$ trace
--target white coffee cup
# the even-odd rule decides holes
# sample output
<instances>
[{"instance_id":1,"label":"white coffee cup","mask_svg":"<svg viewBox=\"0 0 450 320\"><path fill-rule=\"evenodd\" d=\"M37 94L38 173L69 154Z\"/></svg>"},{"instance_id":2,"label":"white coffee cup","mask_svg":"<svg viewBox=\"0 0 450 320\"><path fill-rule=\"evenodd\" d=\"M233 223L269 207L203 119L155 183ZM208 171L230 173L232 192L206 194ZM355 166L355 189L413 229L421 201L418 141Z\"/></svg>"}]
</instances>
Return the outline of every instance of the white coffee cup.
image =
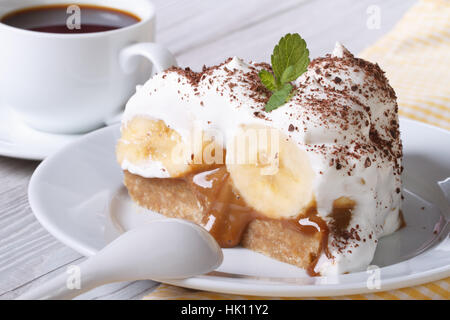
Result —
<instances>
[{"instance_id":1,"label":"white coffee cup","mask_svg":"<svg viewBox=\"0 0 450 320\"><path fill-rule=\"evenodd\" d=\"M101 126L119 113L129 98L134 93L136 85L146 80L151 74L151 65L155 66L157 73L177 63L167 49L153 42L155 31L155 9L148 0L38 0L3 0L0 4L0 17L15 10L32 6L54 4L90 4L119 9L129 12L139 17L141 21L127 27L104 32L77 34L63 34L38 32L12 27L0 22L0 108L8 107L18 114L25 123L38 130L57 133L79 133L89 131Z\"/></svg>"}]
</instances>

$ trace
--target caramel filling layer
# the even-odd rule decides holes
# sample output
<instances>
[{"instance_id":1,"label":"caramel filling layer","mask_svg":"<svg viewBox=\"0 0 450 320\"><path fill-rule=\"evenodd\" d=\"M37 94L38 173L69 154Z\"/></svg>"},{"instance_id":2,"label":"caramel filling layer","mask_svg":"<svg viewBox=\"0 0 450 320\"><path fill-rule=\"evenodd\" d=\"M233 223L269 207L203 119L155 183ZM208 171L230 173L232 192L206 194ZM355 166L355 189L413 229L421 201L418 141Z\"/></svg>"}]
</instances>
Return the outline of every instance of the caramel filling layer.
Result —
<instances>
[{"instance_id":1,"label":"caramel filling layer","mask_svg":"<svg viewBox=\"0 0 450 320\"><path fill-rule=\"evenodd\" d=\"M239 245L248 226L254 219L273 220L252 209L234 188L230 175L224 165L215 165L204 171L191 173L182 178L189 184L206 212L203 219L202 224L214 237L221 247L227 248ZM324 220L318 216L315 202L304 211L300 213L297 217L289 219L281 219L282 223L288 228L304 234L313 236L320 232L321 242L317 256L313 256L307 270L310 275L314 276L318 275L314 270L322 251L331 258L328 248L328 239L330 232L338 234L342 232L348 227L355 202L346 198L340 198L334 202L334 207L331 216L333 222L329 228Z\"/></svg>"}]
</instances>

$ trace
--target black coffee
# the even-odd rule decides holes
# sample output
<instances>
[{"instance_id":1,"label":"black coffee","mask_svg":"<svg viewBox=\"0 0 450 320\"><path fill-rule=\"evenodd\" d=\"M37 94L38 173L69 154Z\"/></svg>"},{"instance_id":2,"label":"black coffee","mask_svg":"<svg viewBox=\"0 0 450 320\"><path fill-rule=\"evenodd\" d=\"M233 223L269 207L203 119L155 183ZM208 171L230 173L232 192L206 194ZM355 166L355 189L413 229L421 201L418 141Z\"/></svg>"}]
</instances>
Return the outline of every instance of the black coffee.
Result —
<instances>
[{"instance_id":1,"label":"black coffee","mask_svg":"<svg viewBox=\"0 0 450 320\"><path fill-rule=\"evenodd\" d=\"M62 33L66 34L77 33L88 33L108 31L123 28L139 22L140 18L128 12L116 9L105 7L90 5L77 5L78 8L68 4L66 5L63 4L59 5L54 5L34 7L27 8L12 12L3 17L0 22L13 27L34 31L52 33Z\"/></svg>"}]
</instances>

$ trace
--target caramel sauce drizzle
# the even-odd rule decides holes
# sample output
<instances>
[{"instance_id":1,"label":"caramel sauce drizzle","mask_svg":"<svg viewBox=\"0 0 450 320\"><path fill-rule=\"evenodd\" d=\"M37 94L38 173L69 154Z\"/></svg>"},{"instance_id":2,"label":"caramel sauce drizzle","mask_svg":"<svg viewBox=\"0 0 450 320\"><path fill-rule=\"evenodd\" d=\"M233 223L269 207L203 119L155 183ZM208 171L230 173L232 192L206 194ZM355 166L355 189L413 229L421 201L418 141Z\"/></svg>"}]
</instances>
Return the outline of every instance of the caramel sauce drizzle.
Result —
<instances>
[{"instance_id":1,"label":"caramel sauce drizzle","mask_svg":"<svg viewBox=\"0 0 450 320\"><path fill-rule=\"evenodd\" d=\"M183 178L191 187L197 198L207 213L203 219L202 224L216 240L222 248L229 248L239 245L248 226L254 219L273 220L256 211L250 207L234 188L229 173L224 165L211 165L208 169L203 168L192 173ZM332 258L328 246L329 232L338 233L346 229L349 224L354 203L343 207L339 205L338 201L335 201L332 216L331 230L323 219L318 216L315 202L296 218L277 220L282 222L284 226L298 232L313 236L318 232L322 235L318 255L311 257L311 262L307 269L308 274L312 276L320 275L314 270L320 257L320 253L324 252L328 258Z\"/></svg>"},{"instance_id":2,"label":"caramel sauce drizzle","mask_svg":"<svg viewBox=\"0 0 450 320\"><path fill-rule=\"evenodd\" d=\"M406 223L403 212L402 210L399 210L399 215L400 225L398 229L399 230L405 227L406 227Z\"/></svg>"},{"instance_id":3,"label":"caramel sauce drizzle","mask_svg":"<svg viewBox=\"0 0 450 320\"><path fill-rule=\"evenodd\" d=\"M283 219L282 221L285 226L299 232L306 234L313 235L318 232L321 233L321 241L319 249L319 254L311 258L311 262L308 267L306 271L311 276L317 276L321 275L314 270L319 260L321 252L324 252L328 258L332 258L328 248L328 243L329 229L327 225L323 219L319 217L317 211L315 203L314 205L308 208L304 214L302 214L295 218L289 219Z\"/></svg>"},{"instance_id":4,"label":"caramel sauce drizzle","mask_svg":"<svg viewBox=\"0 0 450 320\"><path fill-rule=\"evenodd\" d=\"M240 244L242 237L249 223L253 220L262 216L247 205L244 200L232 187L230 176L224 165L205 172L192 174L188 176L186 180L190 183L198 199L207 212L203 219L203 223L218 242L221 247L228 248L236 246Z\"/></svg>"}]
</instances>

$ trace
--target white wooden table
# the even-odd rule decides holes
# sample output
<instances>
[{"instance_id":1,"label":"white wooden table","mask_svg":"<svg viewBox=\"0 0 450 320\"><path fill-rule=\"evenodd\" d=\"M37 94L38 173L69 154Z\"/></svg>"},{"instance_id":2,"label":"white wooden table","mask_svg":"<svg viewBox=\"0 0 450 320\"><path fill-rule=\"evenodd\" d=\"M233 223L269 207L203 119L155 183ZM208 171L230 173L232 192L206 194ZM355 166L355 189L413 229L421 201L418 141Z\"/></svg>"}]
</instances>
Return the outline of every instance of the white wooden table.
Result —
<instances>
[{"instance_id":1,"label":"white wooden table","mask_svg":"<svg viewBox=\"0 0 450 320\"><path fill-rule=\"evenodd\" d=\"M224 0L154 0L157 10L157 41L167 46L176 56L180 66L189 66L195 70L199 70L203 64L210 65L218 63L230 56L236 56L255 61L270 61L271 51L281 36L289 32L298 32L306 39L312 58L331 51L336 40L340 41L352 51L357 53L389 31L415 0ZM0 157L0 299L11 299L61 272L65 271L67 266L81 262L84 258L78 253L62 244L43 229L34 217L29 206L27 198L27 188L29 179L38 162L20 160ZM80 297L86 299L138 299L153 290L157 284L152 281L139 281L130 283L120 283L101 287ZM378 9L380 10L379 28L370 20Z\"/></svg>"}]
</instances>

